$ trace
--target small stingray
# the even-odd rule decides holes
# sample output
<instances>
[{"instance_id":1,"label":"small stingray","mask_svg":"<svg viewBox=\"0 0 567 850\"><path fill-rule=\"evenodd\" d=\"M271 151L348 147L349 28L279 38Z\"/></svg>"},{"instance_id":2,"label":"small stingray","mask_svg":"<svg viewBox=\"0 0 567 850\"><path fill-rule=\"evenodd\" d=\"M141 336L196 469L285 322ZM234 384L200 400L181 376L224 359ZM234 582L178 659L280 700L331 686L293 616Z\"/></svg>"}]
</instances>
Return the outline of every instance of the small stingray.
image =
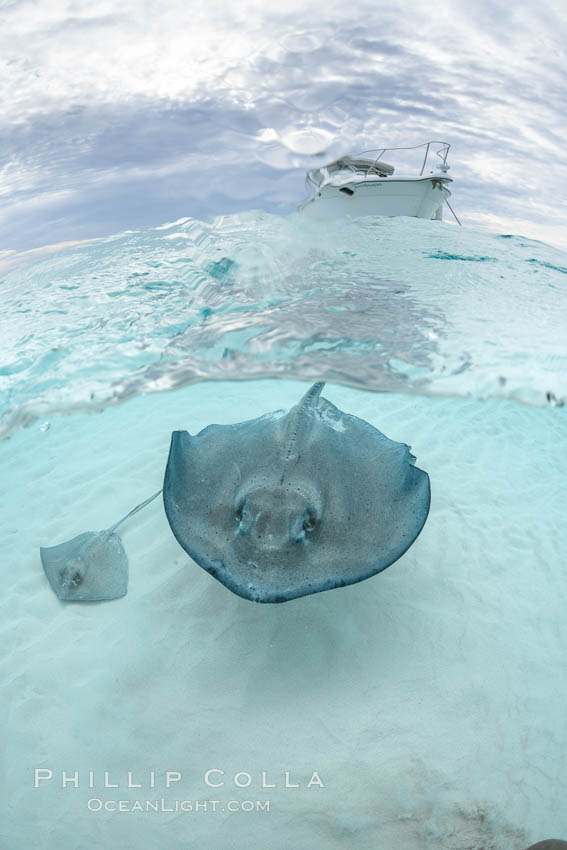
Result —
<instances>
[{"instance_id":1,"label":"small stingray","mask_svg":"<svg viewBox=\"0 0 567 850\"><path fill-rule=\"evenodd\" d=\"M125 550L119 536L115 532L120 525L160 495L161 490L133 509L109 529L97 532L85 532L67 542L48 548L40 547L40 554L45 573L53 590L60 599L66 601L99 601L117 598L126 595L128 582L128 562Z\"/></svg>"},{"instance_id":2,"label":"small stingray","mask_svg":"<svg viewBox=\"0 0 567 850\"><path fill-rule=\"evenodd\" d=\"M362 581L385 569L403 555L421 531L430 509L429 475L413 465L415 459L405 444L393 442L364 420L345 413L320 396L324 383L315 383L290 412L277 411L249 421L227 426L211 425L192 438L187 431L173 431L164 484L164 507L175 538L195 562L237 595L256 602L280 602Z\"/></svg>"}]
</instances>

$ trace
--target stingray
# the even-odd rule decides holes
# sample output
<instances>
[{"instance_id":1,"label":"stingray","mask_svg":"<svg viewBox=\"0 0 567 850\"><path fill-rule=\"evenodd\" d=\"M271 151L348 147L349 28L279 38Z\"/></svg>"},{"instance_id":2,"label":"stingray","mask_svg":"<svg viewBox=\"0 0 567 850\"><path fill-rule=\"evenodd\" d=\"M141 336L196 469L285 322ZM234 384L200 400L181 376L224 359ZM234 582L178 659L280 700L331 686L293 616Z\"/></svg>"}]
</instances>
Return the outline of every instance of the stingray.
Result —
<instances>
[{"instance_id":1,"label":"stingray","mask_svg":"<svg viewBox=\"0 0 567 850\"><path fill-rule=\"evenodd\" d=\"M429 475L414 465L415 458L406 444L394 442L364 420L347 414L320 396L324 383L315 383L291 411L276 411L255 419L231 425L210 425L193 437L186 431L173 431L163 490L165 511L174 536L193 560L235 594L256 602L275 603L360 582L386 569L405 553L423 528L430 506Z\"/></svg>"},{"instance_id":2,"label":"stingray","mask_svg":"<svg viewBox=\"0 0 567 850\"><path fill-rule=\"evenodd\" d=\"M45 573L54 592L62 601L100 601L118 598L126 594L128 582L128 562L125 550L119 536L115 533L117 528L161 494L161 490L135 507L110 528L102 531L83 533L64 543L50 547L40 547L40 554Z\"/></svg>"}]
</instances>

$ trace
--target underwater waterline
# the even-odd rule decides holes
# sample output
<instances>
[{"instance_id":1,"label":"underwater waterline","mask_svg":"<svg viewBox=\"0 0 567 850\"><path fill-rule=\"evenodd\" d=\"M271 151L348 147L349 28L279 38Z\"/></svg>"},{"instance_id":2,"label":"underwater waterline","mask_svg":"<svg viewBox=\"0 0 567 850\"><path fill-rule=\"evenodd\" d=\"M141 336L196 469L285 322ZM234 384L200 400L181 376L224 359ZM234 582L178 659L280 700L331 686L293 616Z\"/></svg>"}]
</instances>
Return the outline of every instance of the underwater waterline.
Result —
<instances>
[{"instance_id":1,"label":"underwater waterline","mask_svg":"<svg viewBox=\"0 0 567 850\"><path fill-rule=\"evenodd\" d=\"M439 222L400 218L371 218L318 224L297 215L281 217L258 212L222 217L209 224L188 219L146 231L128 232L70 249L6 274L3 281L3 354L0 375L2 435L50 411L97 409L129 397L179 386L196 380L277 377L324 378L369 389L433 395L513 398L537 406L567 398L567 356L563 339L567 318L565 253L519 236L478 233Z\"/></svg>"}]
</instances>

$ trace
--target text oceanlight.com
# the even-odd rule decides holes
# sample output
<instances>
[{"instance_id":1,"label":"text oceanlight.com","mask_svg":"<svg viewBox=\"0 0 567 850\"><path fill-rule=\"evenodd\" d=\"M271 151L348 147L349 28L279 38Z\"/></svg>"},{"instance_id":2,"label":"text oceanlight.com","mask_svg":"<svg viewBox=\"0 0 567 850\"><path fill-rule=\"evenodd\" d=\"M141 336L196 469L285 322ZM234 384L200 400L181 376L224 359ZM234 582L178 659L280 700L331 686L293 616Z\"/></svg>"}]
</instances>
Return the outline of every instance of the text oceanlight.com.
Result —
<instances>
[{"instance_id":1,"label":"text oceanlight.com","mask_svg":"<svg viewBox=\"0 0 567 850\"><path fill-rule=\"evenodd\" d=\"M164 798L153 800L103 800L99 798L92 798L87 801L87 807L90 812L131 813L154 812L187 813L246 812L270 812L270 800L230 800L226 801L216 800L168 800Z\"/></svg>"}]
</instances>

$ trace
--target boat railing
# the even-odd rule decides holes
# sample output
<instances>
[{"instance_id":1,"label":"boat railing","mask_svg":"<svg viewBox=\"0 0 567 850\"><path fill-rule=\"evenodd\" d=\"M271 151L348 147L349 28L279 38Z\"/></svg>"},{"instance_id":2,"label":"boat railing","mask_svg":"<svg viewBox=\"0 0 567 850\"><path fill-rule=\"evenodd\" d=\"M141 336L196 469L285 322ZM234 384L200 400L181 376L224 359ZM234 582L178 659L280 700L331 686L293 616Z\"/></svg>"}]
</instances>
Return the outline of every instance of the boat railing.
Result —
<instances>
[{"instance_id":1,"label":"boat railing","mask_svg":"<svg viewBox=\"0 0 567 850\"><path fill-rule=\"evenodd\" d=\"M432 146L440 146L433 151L441 160L443 165L447 165L447 158L451 145L443 141L433 140L418 145L406 147L397 147L369 150L363 151L355 155L356 158L361 158L369 154L377 154L373 162L378 162L385 156L398 151L404 151L417 150L421 148L425 148L424 157L419 176L422 176L431 152Z\"/></svg>"},{"instance_id":2,"label":"boat railing","mask_svg":"<svg viewBox=\"0 0 567 850\"><path fill-rule=\"evenodd\" d=\"M366 150L352 155L342 157L325 166L314 169L308 172L306 180L313 188L318 188L329 176L333 171L342 170L349 170L355 173L373 173L386 177L392 175L394 168L383 161L383 158L400 151L412 151L424 148L424 155L419 176L423 175L428 162L433 154L441 159L441 166L447 166L447 158L451 145L445 141L432 140L418 145L406 147L396 147Z\"/></svg>"}]
</instances>

